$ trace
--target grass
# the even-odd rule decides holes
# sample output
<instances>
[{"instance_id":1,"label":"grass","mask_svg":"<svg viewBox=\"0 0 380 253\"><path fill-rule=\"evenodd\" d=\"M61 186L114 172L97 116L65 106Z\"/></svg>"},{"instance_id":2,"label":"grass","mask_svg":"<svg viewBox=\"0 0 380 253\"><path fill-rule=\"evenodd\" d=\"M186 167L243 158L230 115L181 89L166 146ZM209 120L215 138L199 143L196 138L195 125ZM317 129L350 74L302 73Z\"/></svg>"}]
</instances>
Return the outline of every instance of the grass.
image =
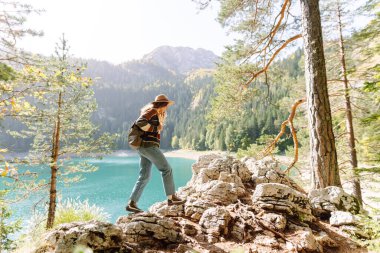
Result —
<instances>
[{"instance_id":1,"label":"grass","mask_svg":"<svg viewBox=\"0 0 380 253\"><path fill-rule=\"evenodd\" d=\"M61 224L79 221L83 222L93 220L105 221L109 219L110 215L103 211L103 209L94 205L90 205L87 200L81 201L78 199L66 199L65 201L57 205L56 218L55 216L54 228Z\"/></svg>"},{"instance_id":2,"label":"grass","mask_svg":"<svg viewBox=\"0 0 380 253\"><path fill-rule=\"evenodd\" d=\"M109 219L110 215L101 208L94 205L89 204L88 200L82 201L78 199L67 199L57 205L54 226L54 228L64 223L77 222L84 222L92 220L105 221ZM45 227L47 218L47 211L43 212L37 212L33 214L28 222L28 225L26 233L20 237L17 244L17 248L13 253L18 253L31 252L44 244L43 238L47 231ZM77 253L92 253L92 250L88 249L89 248L79 246L74 252Z\"/></svg>"}]
</instances>

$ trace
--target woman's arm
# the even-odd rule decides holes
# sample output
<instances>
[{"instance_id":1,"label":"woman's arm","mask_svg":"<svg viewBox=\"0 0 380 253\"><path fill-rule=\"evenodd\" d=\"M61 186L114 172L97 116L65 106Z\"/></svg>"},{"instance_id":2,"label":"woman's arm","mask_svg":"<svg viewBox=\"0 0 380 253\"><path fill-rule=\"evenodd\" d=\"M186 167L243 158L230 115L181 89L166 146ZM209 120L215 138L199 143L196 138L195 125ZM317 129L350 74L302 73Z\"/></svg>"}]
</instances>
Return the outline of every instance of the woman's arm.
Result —
<instances>
[{"instance_id":1,"label":"woman's arm","mask_svg":"<svg viewBox=\"0 0 380 253\"><path fill-rule=\"evenodd\" d=\"M143 131L152 132L157 132L160 125L157 114L157 112L156 110L152 108L153 109L149 109L138 118L136 122L136 125L142 129Z\"/></svg>"}]
</instances>

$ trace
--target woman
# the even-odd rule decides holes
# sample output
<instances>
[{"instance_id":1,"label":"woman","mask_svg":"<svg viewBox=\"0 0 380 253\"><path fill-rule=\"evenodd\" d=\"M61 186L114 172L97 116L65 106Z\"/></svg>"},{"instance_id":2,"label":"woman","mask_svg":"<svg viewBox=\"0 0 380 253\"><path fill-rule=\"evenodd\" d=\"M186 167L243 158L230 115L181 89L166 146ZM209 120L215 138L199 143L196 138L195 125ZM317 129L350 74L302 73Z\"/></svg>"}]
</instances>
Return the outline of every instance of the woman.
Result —
<instances>
[{"instance_id":1,"label":"woman","mask_svg":"<svg viewBox=\"0 0 380 253\"><path fill-rule=\"evenodd\" d=\"M140 116L135 124L144 131L142 138L142 143L138 150L140 157L140 172L139 177L134 187L127 206L125 210L136 213L144 211L137 207L137 203L144 189L150 178L152 163L160 170L164 186L165 192L168 198L167 203L170 205L178 205L183 204L187 201L179 198L175 195L175 189L172 172L172 169L165 157L159 148L160 144L160 131L162 130L166 116L167 107L175 103L168 99L165 95L161 94L156 97L155 100L142 108Z\"/></svg>"}]
</instances>

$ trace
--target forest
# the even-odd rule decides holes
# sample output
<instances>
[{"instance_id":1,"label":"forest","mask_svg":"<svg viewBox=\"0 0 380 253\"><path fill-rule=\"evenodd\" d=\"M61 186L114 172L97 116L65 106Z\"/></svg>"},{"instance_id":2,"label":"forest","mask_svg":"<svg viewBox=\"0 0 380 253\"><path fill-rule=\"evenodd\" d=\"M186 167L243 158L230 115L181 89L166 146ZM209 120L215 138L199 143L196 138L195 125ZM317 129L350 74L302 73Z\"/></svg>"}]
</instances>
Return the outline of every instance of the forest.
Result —
<instances>
[{"instance_id":1,"label":"forest","mask_svg":"<svg viewBox=\"0 0 380 253\"><path fill-rule=\"evenodd\" d=\"M58 226L56 219L60 184L81 184L85 174L97 171L97 167L85 160L79 163L71 162L73 157L97 157L121 150L129 152L128 134L142 107L154 99L156 95L163 93L175 101L175 106L170 107L160 143L161 150L222 151L239 159L253 158L259 160L268 156L277 157L285 162L285 171L307 191L335 186L348 190L364 211L362 225L370 235L365 238L356 238L359 244L375 252L380 249L380 228L378 224L380 199L376 193L380 177L380 2L376 0L363 1L355 7L347 0L313 0L309 1L277 0L251 1L229 0L224 1L194 0L200 12L214 4L219 6L217 20L221 26L235 36L234 42L226 47L221 57L207 50L182 47L161 46L139 59L117 64L99 60L79 58L70 53L70 39L63 35L59 38L53 56L43 56L19 49L17 42L25 36L43 37L42 31L25 26L29 15L45 15L31 5L8 1L0 2L4 10L0 16L0 181L0 252L19 252L21 242L14 237L22 228L22 221L13 218L11 205L29 198L29 193L44 191L46 199L44 224L38 228L47 231ZM36 172L17 168L21 165L33 166L44 163L50 178L41 180ZM364 16L368 21L364 26L351 21Z\"/></svg>"}]
</instances>

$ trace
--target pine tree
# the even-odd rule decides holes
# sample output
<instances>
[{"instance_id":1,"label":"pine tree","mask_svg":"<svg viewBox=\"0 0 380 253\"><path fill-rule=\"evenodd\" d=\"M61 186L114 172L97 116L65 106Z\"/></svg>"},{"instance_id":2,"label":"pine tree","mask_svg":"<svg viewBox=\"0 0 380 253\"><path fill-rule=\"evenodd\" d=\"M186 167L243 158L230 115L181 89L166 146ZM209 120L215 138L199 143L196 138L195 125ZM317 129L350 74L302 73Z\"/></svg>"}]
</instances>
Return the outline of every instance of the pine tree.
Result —
<instances>
[{"instance_id":1,"label":"pine tree","mask_svg":"<svg viewBox=\"0 0 380 253\"><path fill-rule=\"evenodd\" d=\"M232 107L232 112L240 108L234 104L240 105L256 91L253 87L261 83L268 84L268 73L272 64L283 49L288 47L296 40L303 37L305 59L306 95L308 104L311 158L311 167L313 176L311 184L313 188L319 188L331 185L340 185L340 182L334 136L332 129L332 120L330 106L328 98L327 86L319 8L319 0L300 0L301 10L301 17L296 14L294 1L289 0L277 1L273 0L259 1L240 1L228 0L222 1L218 19L222 25L239 34L235 44L228 47L223 56L223 62L218 69L220 85L228 92L219 91L213 107L220 111L225 103ZM301 20L302 18L302 34L299 33Z\"/></svg>"},{"instance_id":2,"label":"pine tree","mask_svg":"<svg viewBox=\"0 0 380 253\"><path fill-rule=\"evenodd\" d=\"M49 166L51 174L49 196L49 203L48 218L46 226L48 229L53 227L57 200L57 182L61 176L66 176L65 183L72 181L78 181L78 176L72 177L67 176L72 173L81 173L95 170L96 168L86 162L78 163L70 162L70 156L91 155L110 151L111 145L115 137L106 133L101 136L97 133L97 128L91 121L91 116L97 107L91 87L92 79L82 76L85 67L71 64L68 55L68 47L66 39L62 36L61 41L57 44L55 57L42 69L34 67L28 67L25 71L31 76L35 77L44 87L43 91L35 93L33 98L34 114L20 119L28 128L28 134L33 137L33 142L29 157L31 162L45 164Z\"/></svg>"}]
</instances>

